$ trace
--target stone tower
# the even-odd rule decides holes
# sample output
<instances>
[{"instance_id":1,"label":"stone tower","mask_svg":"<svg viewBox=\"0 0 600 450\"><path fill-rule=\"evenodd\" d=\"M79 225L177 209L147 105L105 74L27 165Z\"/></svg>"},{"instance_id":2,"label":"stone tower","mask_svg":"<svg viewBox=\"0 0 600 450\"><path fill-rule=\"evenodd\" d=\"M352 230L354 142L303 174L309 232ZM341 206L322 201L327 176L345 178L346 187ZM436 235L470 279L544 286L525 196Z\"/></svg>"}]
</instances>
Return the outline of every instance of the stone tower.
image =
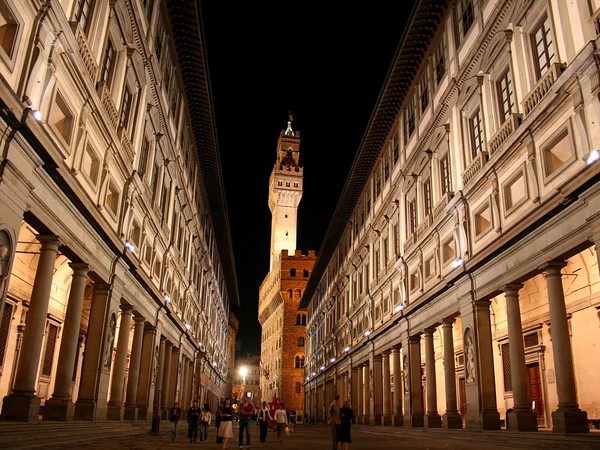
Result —
<instances>
[{"instance_id":1,"label":"stone tower","mask_svg":"<svg viewBox=\"0 0 600 450\"><path fill-rule=\"evenodd\" d=\"M273 267L274 259L279 257L282 250L286 249L290 253L294 253L296 247L297 229L297 211L303 192L303 169L299 165L300 132L292 130L292 117L290 113L288 120L287 128L281 131L278 139L276 160L270 177L269 188L269 207L272 215L271 230L271 236L270 271Z\"/></svg>"},{"instance_id":2,"label":"stone tower","mask_svg":"<svg viewBox=\"0 0 600 450\"><path fill-rule=\"evenodd\" d=\"M309 250L307 255L296 249L297 225L297 211L303 192L303 170L299 165L300 133L293 130L291 114L286 129L281 131L278 139L276 160L269 180L269 205L272 215L270 258L270 269L259 289L259 321L262 327L261 340L261 370L260 383L262 400L270 401L276 396L284 403L287 411L299 417L303 416L304 393L303 389L305 353L304 338L306 327L306 312L298 310L300 301L316 259L315 250Z\"/></svg>"}]
</instances>

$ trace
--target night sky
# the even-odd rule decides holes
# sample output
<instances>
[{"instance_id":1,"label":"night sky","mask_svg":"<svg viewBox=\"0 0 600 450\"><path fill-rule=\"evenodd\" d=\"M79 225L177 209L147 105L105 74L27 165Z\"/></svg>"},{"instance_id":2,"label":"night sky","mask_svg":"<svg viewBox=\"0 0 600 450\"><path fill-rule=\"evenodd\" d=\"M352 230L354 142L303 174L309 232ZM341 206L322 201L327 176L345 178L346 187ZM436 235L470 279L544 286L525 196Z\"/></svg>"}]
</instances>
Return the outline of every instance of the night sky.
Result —
<instances>
[{"instance_id":1,"label":"night sky","mask_svg":"<svg viewBox=\"0 0 600 450\"><path fill-rule=\"evenodd\" d=\"M412 1L373 1L354 4L343 2L239 2L201 1L209 72L213 96L213 103L240 297L241 309L233 309L240 322L239 340L242 353L260 353L260 325L257 318L259 287L269 270L270 232L271 214L268 205L268 181L275 161L278 133L287 126L288 112L293 115L292 129L301 133L300 164L304 169L304 193L299 207L297 248L303 251L319 250L401 38L404 24L411 11Z\"/></svg>"}]
</instances>

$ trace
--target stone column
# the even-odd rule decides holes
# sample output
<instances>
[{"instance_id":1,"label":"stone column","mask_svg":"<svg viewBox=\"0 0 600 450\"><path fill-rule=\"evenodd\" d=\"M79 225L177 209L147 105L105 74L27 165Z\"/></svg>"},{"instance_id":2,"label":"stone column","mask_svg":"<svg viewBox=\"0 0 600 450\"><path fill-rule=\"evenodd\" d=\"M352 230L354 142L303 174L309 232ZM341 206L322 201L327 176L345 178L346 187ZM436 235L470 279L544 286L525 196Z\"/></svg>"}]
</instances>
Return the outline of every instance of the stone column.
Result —
<instances>
[{"instance_id":1,"label":"stone column","mask_svg":"<svg viewBox=\"0 0 600 450\"><path fill-rule=\"evenodd\" d=\"M500 420L496 402L496 396L495 383L489 382L489 380L495 380L490 314L489 311L490 301L486 300L478 300L474 302L475 304L475 316L477 331L476 337L477 345L475 345L474 351L476 366L479 370L475 370L476 382L480 391L480 407L479 424L482 430L496 430L500 429Z\"/></svg>"},{"instance_id":2,"label":"stone column","mask_svg":"<svg viewBox=\"0 0 600 450\"><path fill-rule=\"evenodd\" d=\"M420 335L415 335L408 338L408 368L405 368L405 379L409 384L408 389L409 401L404 403L409 406L408 417L410 427L424 427L424 413L422 392L421 375L420 342Z\"/></svg>"},{"instance_id":3,"label":"stone column","mask_svg":"<svg viewBox=\"0 0 600 450\"><path fill-rule=\"evenodd\" d=\"M364 415L364 409L363 390L364 392L363 384L364 382L363 377L362 364L357 365L357 423L362 423L362 418Z\"/></svg>"},{"instance_id":4,"label":"stone column","mask_svg":"<svg viewBox=\"0 0 600 450\"><path fill-rule=\"evenodd\" d=\"M112 340L103 341L107 338L105 333L107 317L109 308L109 298L111 285L102 283L94 283L93 290L90 317L87 330L85 348L80 380L79 394L75 406L74 419L91 421L96 419L103 420L106 413L104 404L101 405L103 410L98 418L98 402L97 387L105 371L104 364L105 357L110 356Z\"/></svg>"},{"instance_id":5,"label":"stone column","mask_svg":"<svg viewBox=\"0 0 600 450\"><path fill-rule=\"evenodd\" d=\"M383 409L383 389L382 382L383 384L382 363L382 354L373 355L372 375L371 377L373 397L371 414L371 425L382 425Z\"/></svg>"},{"instance_id":6,"label":"stone column","mask_svg":"<svg viewBox=\"0 0 600 450\"><path fill-rule=\"evenodd\" d=\"M425 366L426 374L427 407L426 420L426 426L429 428L440 428L442 424L441 417L438 412L437 407L437 387L436 378L435 355L433 336L435 329L433 328L427 328L424 332L426 367Z\"/></svg>"},{"instance_id":7,"label":"stone column","mask_svg":"<svg viewBox=\"0 0 600 450\"><path fill-rule=\"evenodd\" d=\"M383 425L392 425L391 402L391 391L390 368L390 351L384 351L382 355L383 391Z\"/></svg>"},{"instance_id":8,"label":"stone column","mask_svg":"<svg viewBox=\"0 0 600 450\"><path fill-rule=\"evenodd\" d=\"M400 351L398 346L392 347L393 371L394 384L393 391L393 420L394 426L403 426L402 398L403 394L401 368Z\"/></svg>"},{"instance_id":9,"label":"stone column","mask_svg":"<svg viewBox=\"0 0 600 450\"><path fill-rule=\"evenodd\" d=\"M165 363L166 343L165 339L161 337L159 347L158 358L154 380L154 393L152 423L151 433L159 434L162 411L165 407L162 403L162 387Z\"/></svg>"},{"instance_id":10,"label":"stone column","mask_svg":"<svg viewBox=\"0 0 600 450\"><path fill-rule=\"evenodd\" d=\"M445 381L446 403L446 412L443 417L443 428L452 429L462 428L462 418L458 412L456 384L455 361L454 347L453 328L454 319L444 319L442 325L444 353L444 371Z\"/></svg>"},{"instance_id":11,"label":"stone column","mask_svg":"<svg viewBox=\"0 0 600 450\"><path fill-rule=\"evenodd\" d=\"M552 413L553 431L559 433L585 433L589 432L586 412L579 409L577 399L573 361L566 308L561 276L561 269L567 265L561 261L550 261L544 269L547 285L551 324L552 345L555 367L558 402L558 409Z\"/></svg>"},{"instance_id":12,"label":"stone column","mask_svg":"<svg viewBox=\"0 0 600 450\"><path fill-rule=\"evenodd\" d=\"M46 324L52 281L57 253L60 243L56 235L38 235L37 239L41 244L40 254L25 323L25 329L12 393L3 399L2 412L2 419L10 421L37 422L41 401L36 395L38 372Z\"/></svg>"},{"instance_id":13,"label":"stone column","mask_svg":"<svg viewBox=\"0 0 600 450\"><path fill-rule=\"evenodd\" d=\"M112 376L110 395L110 400L108 404L107 418L110 420L122 420L123 416L123 390L127 360L129 337L133 308L128 305L120 305L121 317L115 358Z\"/></svg>"},{"instance_id":14,"label":"stone column","mask_svg":"<svg viewBox=\"0 0 600 450\"><path fill-rule=\"evenodd\" d=\"M151 414L156 386L152 379L152 375L158 367L159 345L155 345L156 333L156 328L147 322L144 326L143 335L142 354L140 360L139 378L137 385L136 403L137 411L137 418L140 420L146 420L151 419Z\"/></svg>"},{"instance_id":15,"label":"stone column","mask_svg":"<svg viewBox=\"0 0 600 450\"><path fill-rule=\"evenodd\" d=\"M160 381L161 391L161 417L166 418L168 417L168 412L169 408L173 406L173 398L169 398L169 393L171 372L173 345L169 342L165 342L165 351L163 367L163 375Z\"/></svg>"},{"instance_id":16,"label":"stone column","mask_svg":"<svg viewBox=\"0 0 600 450\"><path fill-rule=\"evenodd\" d=\"M352 367L351 370L352 371L351 378L351 406L356 420L359 414L359 386L358 381L360 374L360 370L356 367Z\"/></svg>"},{"instance_id":17,"label":"stone column","mask_svg":"<svg viewBox=\"0 0 600 450\"><path fill-rule=\"evenodd\" d=\"M72 390L73 376L78 349L81 320L85 290L89 268L86 263L69 263L73 271L71 285L63 327L56 373L53 396L45 402L43 420L66 421L72 420L75 404L72 400Z\"/></svg>"},{"instance_id":18,"label":"stone column","mask_svg":"<svg viewBox=\"0 0 600 450\"><path fill-rule=\"evenodd\" d=\"M370 414L371 410L370 406L371 402L370 381L369 370L369 365L364 363L362 367L363 385L363 424L370 424Z\"/></svg>"},{"instance_id":19,"label":"stone column","mask_svg":"<svg viewBox=\"0 0 600 450\"><path fill-rule=\"evenodd\" d=\"M129 420L137 420L137 409L136 404L137 398L138 384L140 373L140 368L144 330L145 318L141 316L134 316L134 332L130 360L126 396L124 407L124 419Z\"/></svg>"},{"instance_id":20,"label":"stone column","mask_svg":"<svg viewBox=\"0 0 600 450\"><path fill-rule=\"evenodd\" d=\"M535 413L531 408L531 397L529 389L529 380L525 357L522 326L518 292L523 286L522 284L513 283L506 285L504 289L506 302L508 335L509 339L509 347L514 406L511 412L507 412L507 427L512 431L537 431L537 417Z\"/></svg>"}]
</instances>

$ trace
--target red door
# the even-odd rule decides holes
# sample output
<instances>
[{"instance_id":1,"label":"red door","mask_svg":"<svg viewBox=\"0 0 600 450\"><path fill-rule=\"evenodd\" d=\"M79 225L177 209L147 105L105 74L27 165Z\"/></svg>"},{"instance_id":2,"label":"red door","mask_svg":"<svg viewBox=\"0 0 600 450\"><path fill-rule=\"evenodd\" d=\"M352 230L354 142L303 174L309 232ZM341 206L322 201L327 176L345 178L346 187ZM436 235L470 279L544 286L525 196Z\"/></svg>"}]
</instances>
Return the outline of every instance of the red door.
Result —
<instances>
[{"instance_id":1,"label":"red door","mask_svg":"<svg viewBox=\"0 0 600 450\"><path fill-rule=\"evenodd\" d=\"M532 410L536 413L538 426L544 427L546 426L542 390L540 372L538 363L528 365L530 392L532 403Z\"/></svg>"}]
</instances>

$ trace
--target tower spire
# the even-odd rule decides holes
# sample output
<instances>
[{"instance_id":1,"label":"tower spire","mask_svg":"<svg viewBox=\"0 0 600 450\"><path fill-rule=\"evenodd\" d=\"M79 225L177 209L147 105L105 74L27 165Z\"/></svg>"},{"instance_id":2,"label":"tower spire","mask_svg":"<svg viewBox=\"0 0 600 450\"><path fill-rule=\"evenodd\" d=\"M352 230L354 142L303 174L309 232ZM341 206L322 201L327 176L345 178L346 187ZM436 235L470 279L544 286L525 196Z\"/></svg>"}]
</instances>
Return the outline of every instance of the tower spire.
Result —
<instances>
[{"instance_id":1,"label":"tower spire","mask_svg":"<svg viewBox=\"0 0 600 450\"><path fill-rule=\"evenodd\" d=\"M285 131L285 135L294 135L294 132L292 128L293 114L292 116L291 110L288 114L288 117L287 128Z\"/></svg>"}]
</instances>

